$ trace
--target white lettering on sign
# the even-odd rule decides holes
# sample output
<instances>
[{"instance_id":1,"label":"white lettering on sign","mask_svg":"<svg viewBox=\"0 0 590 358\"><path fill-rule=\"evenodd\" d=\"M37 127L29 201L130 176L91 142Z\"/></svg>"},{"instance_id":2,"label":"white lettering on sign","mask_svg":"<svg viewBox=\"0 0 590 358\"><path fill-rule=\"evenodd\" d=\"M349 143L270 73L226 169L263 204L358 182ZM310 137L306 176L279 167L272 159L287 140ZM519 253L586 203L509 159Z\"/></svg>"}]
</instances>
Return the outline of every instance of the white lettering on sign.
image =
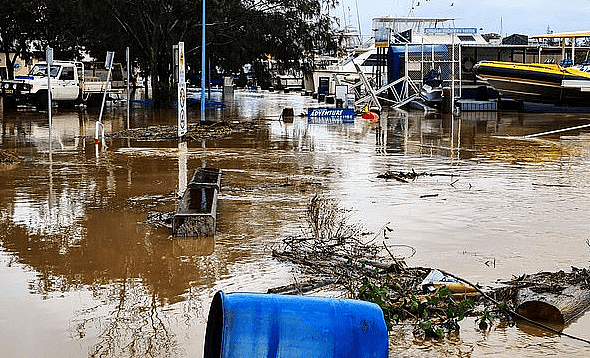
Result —
<instances>
[{"instance_id":1,"label":"white lettering on sign","mask_svg":"<svg viewBox=\"0 0 590 358\"><path fill-rule=\"evenodd\" d=\"M325 116L341 116L345 110L341 109L315 109L311 111L310 116L316 117Z\"/></svg>"},{"instance_id":2,"label":"white lettering on sign","mask_svg":"<svg viewBox=\"0 0 590 358\"><path fill-rule=\"evenodd\" d=\"M345 108L308 108L308 123L322 123L326 124L335 123L354 123L355 114L353 109Z\"/></svg>"}]
</instances>

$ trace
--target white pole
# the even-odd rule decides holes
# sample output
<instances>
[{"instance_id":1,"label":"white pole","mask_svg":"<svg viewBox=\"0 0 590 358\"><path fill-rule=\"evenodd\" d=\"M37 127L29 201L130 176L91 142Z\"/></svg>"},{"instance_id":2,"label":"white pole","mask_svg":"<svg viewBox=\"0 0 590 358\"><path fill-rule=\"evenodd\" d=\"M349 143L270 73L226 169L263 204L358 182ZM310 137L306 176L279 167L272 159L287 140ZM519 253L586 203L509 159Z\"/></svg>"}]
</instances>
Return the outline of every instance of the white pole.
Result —
<instances>
[{"instance_id":1,"label":"white pole","mask_svg":"<svg viewBox=\"0 0 590 358\"><path fill-rule=\"evenodd\" d=\"M201 48L202 46L201 57L201 122L205 122L205 20L206 22L205 14L206 4L205 0L203 0L202 5L202 41Z\"/></svg>"},{"instance_id":2,"label":"white pole","mask_svg":"<svg viewBox=\"0 0 590 358\"><path fill-rule=\"evenodd\" d=\"M572 61L572 65L575 65L575 54L576 42L576 38L574 37L572 37L572 55L571 53Z\"/></svg>"},{"instance_id":3,"label":"white pole","mask_svg":"<svg viewBox=\"0 0 590 358\"><path fill-rule=\"evenodd\" d=\"M126 49L126 57L127 65L126 63L127 79L126 91L127 93L127 129L131 128L130 127L130 51L128 46Z\"/></svg>"},{"instance_id":4,"label":"white pole","mask_svg":"<svg viewBox=\"0 0 590 358\"><path fill-rule=\"evenodd\" d=\"M403 97L404 99L408 98L409 92L408 93L409 79L409 68L408 70L409 62L409 47L407 43L405 45L405 71L404 75L405 79L404 86L404 92Z\"/></svg>"},{"instance_id":5,"label":"white pole","mask_svg":"<svg viewBox=\"0 0 590 358\"><path fill-rule=\"evenodd\" d=\"M104 108L109 87L110 77L111 76L112 64L114 56L114 52L108 50L105 65L108 69L108 72L105 85L105 89L104 93L101 107L99 115L98 121L102 126L102 117ZM95 138L95 142L96 144L99 138L98 126L97 124ZM104 127L103 125L102 135L104 141Z\"/></svg>"},{"instance_id":6,"label":"white pole","mask_svg":"<svg viewBox=\"0 0 590 358\"><path fill-rule=\"evenodd\" d=\"M48 111L49 133L49 138L50 152L51 150L51 142L52 120L52 108L51 103L52 105L51 86L51 68L53 61L53 50L51 47L47 47L46 51L47 73L47 83L48 87L47 91L48 101Z\"/></svg>"},{"instance_id":7,"label":"white pole","mask_svg":"<svg viewBox=\"0 0 590 358\"><path fill-rule=\"evenodd\" d=\"M177 196L182 197L187 187L187 171L188 173L187 167L188 147L186 141L178 141L178 154L179 152L178 161L178 191Z\"/></svg>"},{"instance_id":8,"label":"white pole","mask_svg":"<svg viewBox=\"0 0 590 358\"><path fill-rule=\"evenodd\" d=\"M451 109L452 113L454 111L455 101L455 36L453 33L452 38L452 51L451 72Z\"/></svg>"},{"instance_id":9,"label":"white pole","mask_svg":"<svg viewBox=\"0 0 590 358\"><path fill-rule=\"evenodd\" d=\"M424 38L422 38L421 43L421 77L422 83L423 85L424 73L425 69L424 62Z\"/></svg>"},{"instance_id":10,"label":"white pole","mask_svg":"<svg viewBox=\"0 0 590 358\"><path fill-rule=\"evenodd\" d=\"M458 82L459 88L458 92L459 98L462 98L462 73L460 64L460 60L462 57L462 45L460 44L458 44L458 49L457 68L459 76Z\"/></svg>"},{"instance_id":11,"label":"white pole","mask_svg":"<svg viewBox=\"0 0 590 358\"><path fill-rule=\"evenodd\" d=\"M534 138L540 136L558 133L585 128L586 128L590 127L590 124L583 124L585 125L581 125L567 128L538 133L534 134L527 135L522 138L526 138L524 139Z\"/></svg>"},{"instance_id":12,"label":"white pole","mask_svg":"<svg viewBox=\"0 0 590 358\"><path fill-rule=\"evenodd\" d=\"M178 119L177 130L177 136L181 138L186 135L187 131L186 106L186 88L185 65L184 42L179 42L177 47L178 53L177 60L178 58L178 63L176 64L178 67L178 78L177 91L178 95L177 106L177 115Z\"/></svg>"}]
</instances>

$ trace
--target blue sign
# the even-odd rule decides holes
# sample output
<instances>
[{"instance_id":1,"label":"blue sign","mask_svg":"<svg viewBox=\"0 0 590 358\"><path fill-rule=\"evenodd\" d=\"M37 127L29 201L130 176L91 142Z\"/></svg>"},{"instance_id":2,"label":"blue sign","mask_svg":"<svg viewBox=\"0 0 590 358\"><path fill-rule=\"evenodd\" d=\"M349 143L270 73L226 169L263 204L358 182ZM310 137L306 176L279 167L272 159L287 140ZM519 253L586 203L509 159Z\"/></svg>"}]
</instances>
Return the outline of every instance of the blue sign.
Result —
<instances>
[{"instance_id":1,"label":"blue sign","mask_svg":"<svg viewBox=\"0 0 590 358\"><path fill-rule=\"evenodd\" d=\"M308 108L308 119L310 123L353 123L355 114L353 109L349 108Z\"/></svg>"}]
</instances>

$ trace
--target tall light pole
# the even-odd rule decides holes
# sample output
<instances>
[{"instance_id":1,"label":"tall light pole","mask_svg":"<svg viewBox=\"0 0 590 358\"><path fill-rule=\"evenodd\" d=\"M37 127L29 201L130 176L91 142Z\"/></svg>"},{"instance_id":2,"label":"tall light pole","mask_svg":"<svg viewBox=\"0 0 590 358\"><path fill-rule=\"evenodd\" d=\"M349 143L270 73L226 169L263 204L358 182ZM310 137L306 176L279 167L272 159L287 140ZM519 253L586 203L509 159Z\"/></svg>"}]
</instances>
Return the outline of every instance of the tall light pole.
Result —
<instances>
[{"instance_id":1,"label":"tall light pole","mask_svg":"<svg viewBox=\"0 0 590 358\"><path fill-rule=\"evenodd\" d=\"M48 108L48 113L49 135L49 151L51 156L52 132L52 103L51 80L51 68L53 61L53 48L48 46L46 50L47 75L47 84L48 90L47 88L48 104L47 102Z\"/></svg>"},{"instance_id":2,"label":"tall light pole","mask_svg":"<svg viewBox=\"0 0 590 358\"><path fill-rule=\"evenodd\" d=\"M126 85L127 109L127 125L126 129L131 129L129 128L130 124L130 51L129 47L126 47L126 65L127 81Z\"/></svg>"},{"instance_id":3,"label":"tall light pole","mask_svg":"<svg viewBox=\"0 0 590 358\"><path fill-rule=\"evenodd\" d=\"M205 0L202 0L202 49L201 53L202 57L201 66L201 123L205 121Z\"/></svg>"}]
</instances>

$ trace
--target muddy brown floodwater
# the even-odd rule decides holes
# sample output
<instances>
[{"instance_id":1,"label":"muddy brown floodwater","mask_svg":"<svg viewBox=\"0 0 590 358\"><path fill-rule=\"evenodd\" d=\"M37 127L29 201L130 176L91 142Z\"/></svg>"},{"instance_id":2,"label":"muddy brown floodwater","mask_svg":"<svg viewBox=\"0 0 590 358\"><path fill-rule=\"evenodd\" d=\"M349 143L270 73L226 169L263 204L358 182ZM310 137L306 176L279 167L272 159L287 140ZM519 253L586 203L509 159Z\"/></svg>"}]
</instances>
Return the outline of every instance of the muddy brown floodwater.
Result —
<instances>
[{"instance_id":1,"label":"muddy brown floodwater","mask_svg":"<svg viewBox=\"0 0 590 358\"><path fill-rule=\"evenodd\" d=\"M317 121L310 124L305 116L296 116L292 124L278 121L283 106L293 106L296 115L319 103L298 94L234 92L234 98L226 98L226 108L207 110L208 121L260 121L260 131L239 133L226 138L188 142L109 139L95 147L93 137L98 110L55 109L50 143L47 114L30 109L5 110L1 116L0 149L16 153L23 160L15 164L0 164L0 357L139 357L148 356L201 357L207 313L216 290L257 292L292 283L301 268L272 258L269 247L290 235L299 235L305 226L303 216L308 201L316 192L335 197L371 233L388 224L393 230L388 243L413 246L417 253L406 261L411 266L437 267L483 285L527 273L589 267L590 131L582 129L525 140L519 136L590 123L590 114L565 114L466 112L456 116L425 115L420 112L387 111L375 125L358 118L351 124ZM491 331L479 331L473 317L463 320L459 334L436 340L416 341L409 330L399 329L390 334L391 357L482 357L590 356L590 348L579 341L495 322ZM146 224L148 214L174 211L177 196L196 167L220 167L224 172L218 206L218 225L215 240L173 239L167 229ZM153 111L136 104L132 111L131 128L175 124L176 110ZM104 120L107 134L127 128L125 107L108 107ZM420 177L408 183L376 178L381 172L412 170L443 175ZM590 339L590 314L583 315L564 330L570 334ZM200 113L190 110L189 123L197 121ZM409 255L406 247L398 246L395 255Z\"/></svg>"}]
</instances>

